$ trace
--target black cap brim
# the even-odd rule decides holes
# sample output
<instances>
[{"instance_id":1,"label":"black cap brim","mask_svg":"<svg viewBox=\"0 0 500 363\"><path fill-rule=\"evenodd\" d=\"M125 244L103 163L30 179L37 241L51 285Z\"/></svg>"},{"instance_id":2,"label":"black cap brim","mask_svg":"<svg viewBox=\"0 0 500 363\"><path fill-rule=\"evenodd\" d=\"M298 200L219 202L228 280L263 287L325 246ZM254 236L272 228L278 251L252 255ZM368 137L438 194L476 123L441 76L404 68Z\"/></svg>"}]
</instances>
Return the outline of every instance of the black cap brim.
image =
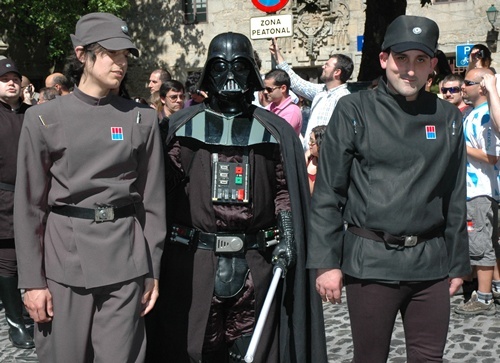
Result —
<instances>
[{"instance_id":1,"label":"black cap brim","mask_svg":"<svg viewBox=\"0 0 500 363\"><path fill-rule=\"evenodd\" d=\"M391 46L390 49L395 52L397 53L401 53L410 50L420 50L422 51L431 57L435 57L435 51L433 50L421 43L413 42L405 42L397 44Z\"/></svg>"}]
</instances>

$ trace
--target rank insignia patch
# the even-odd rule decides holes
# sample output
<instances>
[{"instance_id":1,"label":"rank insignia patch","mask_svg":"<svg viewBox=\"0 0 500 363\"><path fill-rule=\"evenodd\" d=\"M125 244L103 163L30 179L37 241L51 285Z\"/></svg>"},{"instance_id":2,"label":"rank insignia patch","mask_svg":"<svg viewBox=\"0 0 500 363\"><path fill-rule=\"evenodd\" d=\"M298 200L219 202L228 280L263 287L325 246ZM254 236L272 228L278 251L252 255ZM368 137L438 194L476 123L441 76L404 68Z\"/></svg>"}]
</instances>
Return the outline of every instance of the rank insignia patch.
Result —
<instances>
[{"instance_id":1,"label":"rank insignia patch","mask_svg":"<svg viewBox=\"0 0 500 363\"><path fill-rule=\"evenodd\" d=\"M123 134L123 128L121 127L111 127L111 139L114 140L122 140L124 139Z\"/></svg>"},{"instance_id":2,"label":"rank insignia patch","mask_svg":"<svg viewBox=\"0 0 500 363\"><path fill-rule=\"evenodd\" d=\"M426 135L426 139L436 139L436 127L433 125L426 125L425 127Z\"/></svg>"}]
</instances>

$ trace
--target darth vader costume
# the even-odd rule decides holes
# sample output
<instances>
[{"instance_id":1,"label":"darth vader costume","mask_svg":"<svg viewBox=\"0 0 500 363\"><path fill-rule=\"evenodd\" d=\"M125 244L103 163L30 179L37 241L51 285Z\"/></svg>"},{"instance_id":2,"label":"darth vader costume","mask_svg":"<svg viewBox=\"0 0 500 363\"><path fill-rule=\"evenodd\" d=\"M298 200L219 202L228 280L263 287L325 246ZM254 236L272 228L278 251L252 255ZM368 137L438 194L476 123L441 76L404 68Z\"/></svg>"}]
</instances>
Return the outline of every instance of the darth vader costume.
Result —
<instances>
[{"instance_id":1,"label":"darth vader costume","mask_svg":"<svg viewBox=\"0 0 500 363\"><path fill-rule=\"evenodd\" d=\"M272 363L284 362L309 363L327 363L322 304L315 288L315 271L305 270L306 246L306 224L310 199L302 147L292 127L277 115L251 105L254 92L263 88L250 41L241 33L224 33L215 37L209 46L207 62L199 86L210 95L205 103L181 110L171 117L168 132L165 138L168 224L169 231L163 256L160 284L160 297L155 313L156 330L150 328L148 362L185 362L222 363L242 362L273 275L273 268L279 265L285 272L278 288L253 362Z\"/></svg>"}]
</instances>

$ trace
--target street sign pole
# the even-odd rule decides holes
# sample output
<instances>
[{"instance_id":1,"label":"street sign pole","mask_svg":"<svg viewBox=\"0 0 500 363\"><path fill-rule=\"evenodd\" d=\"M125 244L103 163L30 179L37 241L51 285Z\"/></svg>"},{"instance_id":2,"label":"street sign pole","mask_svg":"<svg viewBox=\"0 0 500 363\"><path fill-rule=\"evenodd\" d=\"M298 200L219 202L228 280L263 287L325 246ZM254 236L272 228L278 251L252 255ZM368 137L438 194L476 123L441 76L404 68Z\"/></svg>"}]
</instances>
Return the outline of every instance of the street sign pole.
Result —
<instances>
[{"instance_id":1,"label":"street sign pole","mask_svg":"<svg viewBox=\"0 0 500 363\"><path fill-rule=\"evenodd\" d=\"M271 17L254 18L257 19L256 23L252 17L251 22L251 39L265 39L289 36L293 36L292 29L293 17L289 14L290 20L286 21L281 15L281 18L274 18L277 11L282 9L288 2L288 0L252 0L253 5L258 9L266 13ZM271 55L271 69L276 69L277 64L275 58ZM281 24L282 20L289 25L287 28ZM266 33L266 36L258 36L263 34ZM280 24L276 24L279 20Z\"/></svg>"},{"instance_id":2,"label":"street sign pole","mask_svg":"<svg viewBox=\"0 0 500 363\"><path fill-rule=\"evenodd\" d=\"M288 2L288 0L252 0L253 5L258 9L264 12L268 15L272 14L276 14L277 11L283 9ZM271 55L271 69L276 69L276 59ZM252 29L250 29L250 34L252 33ZM276 38L276 35L271 38ZM250 37L253 39L258 39L256 38ZM291 24L290 27L291 29Z\"/></svg>"}]
</instances>

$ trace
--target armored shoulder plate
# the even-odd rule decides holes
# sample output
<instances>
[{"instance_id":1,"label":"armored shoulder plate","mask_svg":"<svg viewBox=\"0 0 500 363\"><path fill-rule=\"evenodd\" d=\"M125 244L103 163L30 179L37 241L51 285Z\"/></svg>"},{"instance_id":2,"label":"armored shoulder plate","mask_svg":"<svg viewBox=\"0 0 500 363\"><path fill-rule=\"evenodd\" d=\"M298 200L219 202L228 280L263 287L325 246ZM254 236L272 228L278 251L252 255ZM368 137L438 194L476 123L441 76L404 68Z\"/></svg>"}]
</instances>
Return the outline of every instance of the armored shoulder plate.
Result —
<instances>
[{"instance_id":1,"label":"armored shoulder plate","mask_svg":"<svg viewBox=\"0 0 500 363\"><path fill-rule=\"evenodd\" d=\"M252 118L235 116L228 116L214 112L210 110L206 110L198 114L188 121L176 131L176 136L181 137L191 137L207 144L229 146L246 146L264 143L277 143L277 141L271 134L256 118Z\"/></svg>"}]
</instances>

